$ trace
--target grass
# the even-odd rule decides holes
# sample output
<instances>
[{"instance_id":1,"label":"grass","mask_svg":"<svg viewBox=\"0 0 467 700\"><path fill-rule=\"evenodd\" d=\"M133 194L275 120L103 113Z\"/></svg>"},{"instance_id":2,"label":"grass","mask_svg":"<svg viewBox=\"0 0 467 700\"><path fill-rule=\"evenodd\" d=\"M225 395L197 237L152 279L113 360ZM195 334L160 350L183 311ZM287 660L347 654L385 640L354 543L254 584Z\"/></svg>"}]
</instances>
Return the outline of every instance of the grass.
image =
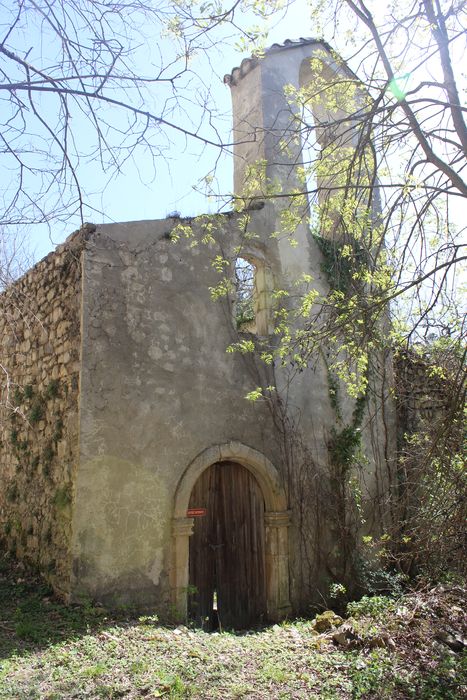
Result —
<instances>
[{"instance_id":1,"label":"grass","mask_svg":"<svg viewBox=\"0 0 467 700\"><path fill-rule=\"evenodd\" d=\"M209 633L185 627L171 628L158 625L154 617L139 617L126 611L110 613L88 602L81 606L66 607L57 600L40 580L26 575L7 560L3 560L0 577L0 699L5 700L75 700L166 698L173 699L192 698L219 700L247 698L251 700L281 699L360 700L459 700L467 695L466 652L456 653L435 640L438 627L448 626L459 631L466 620L460 600L464 592L433 592L409 596L402 602L377 600L377 616L371 617L372 604L365 602L351 622L353 643L343 648L333 641L332 632L316 634L312 620L301 620L245 633ZM384 632L393 642L392 647L373 648L371 643Z\"/></svg>"}]
</instances>

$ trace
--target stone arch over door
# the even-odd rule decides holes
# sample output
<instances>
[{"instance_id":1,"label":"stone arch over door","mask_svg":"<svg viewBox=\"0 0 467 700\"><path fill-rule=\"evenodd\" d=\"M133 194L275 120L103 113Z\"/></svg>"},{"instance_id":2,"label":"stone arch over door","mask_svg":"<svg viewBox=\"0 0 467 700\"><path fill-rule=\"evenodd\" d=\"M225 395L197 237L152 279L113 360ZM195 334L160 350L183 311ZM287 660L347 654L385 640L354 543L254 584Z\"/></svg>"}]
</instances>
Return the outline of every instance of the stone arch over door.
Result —
<instances>
[{"instance_id":1,"label":"stone arch over door","mask_svg":"<svg viewBox=\"0 0 467 700\"><path fill-rule=\"evenodd\" d=\"M185 619L187 611L187 590L189 578L189 539L193 531L193 518L186 517L191 493L200 475L213 464L226 461L235 462L243 466L253 474L261 489L265 505L264 523L265 527L265 574L267 613L269 620L276 621L290 614L289 581L288 529L290 523L290 512L287 508L287 500L279 473L272 463L261 453L239 442L231 442L206 449L195 458L186 469L178 484L175 497L172 537L172 559L171 580L172 600L179 618Z\"/></svg>"}]
</instances>

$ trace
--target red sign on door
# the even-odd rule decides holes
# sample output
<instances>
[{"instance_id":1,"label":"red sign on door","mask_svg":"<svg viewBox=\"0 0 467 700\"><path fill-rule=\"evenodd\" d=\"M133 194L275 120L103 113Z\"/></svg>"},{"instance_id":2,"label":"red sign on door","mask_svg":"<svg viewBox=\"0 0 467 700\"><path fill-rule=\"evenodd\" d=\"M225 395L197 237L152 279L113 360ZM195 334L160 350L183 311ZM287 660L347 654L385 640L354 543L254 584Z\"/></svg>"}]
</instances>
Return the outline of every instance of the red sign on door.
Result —
<instances>
[{"instance_id":1,"label":"red sign on door","mask_svg":"<svg viewBox=\"0 0 467 700\"><path fill-rule=\"evenodd\" d=\"M207 512L207 508L192 508L187 510L187 517L200 517L205 516Z\"/></svg>"}]
</instances>

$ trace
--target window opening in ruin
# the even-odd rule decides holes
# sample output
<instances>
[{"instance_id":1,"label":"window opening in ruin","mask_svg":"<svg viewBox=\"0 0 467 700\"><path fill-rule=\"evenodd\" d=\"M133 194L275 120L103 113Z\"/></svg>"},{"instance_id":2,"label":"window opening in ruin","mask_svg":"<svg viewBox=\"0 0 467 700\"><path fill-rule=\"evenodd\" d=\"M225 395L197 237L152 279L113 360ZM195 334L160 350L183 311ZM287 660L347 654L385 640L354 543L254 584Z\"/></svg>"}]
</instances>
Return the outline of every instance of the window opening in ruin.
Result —
<instances>
[{"instance_id":1,"label":"window opening in ruin","mask_svg":"<svg viewBox=\"0 0 467 700\"><path fill-rule=\"evenodd\" d=\"M235 262L235 283L236 297L235 318L238 329L255 331L256 307L255 290L256 284L256 266L251 262L242 257L238 257Z\"/></svg>"},{"instance_id":2,"label":"window opening in ruin","mask_svg":"<svg viewBox=\"0 0 467 700\"><path fill-rule=\"evenodd\" d=\"M266 265L262 251L249 252L245 255L237 257L234 266L234 281L235 293L233 318L237 328L240 332L254 333L263 338L273 332L271 317L271 292L273 288L272 275L270 268Z\"/></svg>"},{"instance_id":3,"label":"window opening in ruin","mask_svg":"<svg viewBox=\"0 0 467 700\"><path fill-rule=\"evenodd\" d=\"M319 168L319 164L321 152L321 147L317 140L316 127L315 119L310 108L304 106L302 112L302 130L301 135L302 159L304 170L304 183L307 193L309 212L309 220L310 226L313 232L318 233L319 225L319 218L318 183L317 172Z\"/></svg>"}]
</instances>

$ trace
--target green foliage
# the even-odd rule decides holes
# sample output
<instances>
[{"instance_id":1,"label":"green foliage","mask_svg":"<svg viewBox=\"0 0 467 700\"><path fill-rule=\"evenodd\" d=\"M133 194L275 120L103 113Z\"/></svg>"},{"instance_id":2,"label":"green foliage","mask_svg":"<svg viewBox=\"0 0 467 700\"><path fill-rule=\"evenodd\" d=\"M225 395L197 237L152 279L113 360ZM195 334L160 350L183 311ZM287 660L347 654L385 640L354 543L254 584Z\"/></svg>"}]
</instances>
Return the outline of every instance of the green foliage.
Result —
<instances>
[{"instance_id":1,"label":"green foliage","mask_svg":"<svg viewBox=\"0 0 467 700\"><path fill-rule=\"evenodd\" d=\"M189 223L179 223L170 231L170 240L174 243L178 243L181 238L192 239L194 234L192 227Z\"/></svg>"},{"instance_id":2,"label":"green foliage","mask_svg":"<svg viewBox=\"0 0 467 700\"><path fill-rule=\"evenodd\" d=\"M332 599L341 599L345 597L347 593L347 589L343 584L339 583L332 583L329 587L329 597Z\"/></svg>"},{"instance_id":3,"label":"green foliage","mask_svg":"<svg viewBox=\"0 0 467 700\"><path fill-rule=\"evenodd\" d=\"M245 634L225 633L214 635L184 627L163 627L152 614L141 616L124 607L118 611L106 610L83 597L83 605L63 605L45 584L14 569L11 561L0 557L0 606L2 613L0 696L7 698L37 697L37 687L46 689L47 698L124 697L130 688L145 697L190 698L289 698L293 697L328 700L456 700L462 696L462 687L467 681L465 655L438 653L431 643L435 632L447 620L438 616L459 603L459 595L455 599L407 597L398 602L397 613L385 602L359 603L362 614L359 630L366 624L369 634L361 634L361 647L342 649L331 643L331 633L318 636L311 620L290 621ZM381 630L390 629L396 648L371 650L367 642ZM401 619L400 609L407 611Z\"/></svg>"},{"instance_id":4,"label":"green foliage","mask_svg":"<svg viewBox=\"0 0 467 700\"><path fill-rule=\"evenodd\" d=\"M255 345L252 339L243 339L242 340L232 344L227 347L226 352L229 353L239 352L242 354L247 354L251 353L255 351Z\"/></svg>"},{"instance_id":5,"label":"green foliage","mask_svg":"<svg viewBox=\"0 0 467 700\"><path fill-rule=\"evenodd\" d=\"M301 298L299 307L297 313L300 317L306 318L310 317L317 301L319 298L319 293L316 289L311 289L303 294Z\"/></svg>"},{"instance_id":6,"label":"green foliage","mask_svg":"<svg viewBox=\"0 0 467 700\"><path fill-rule=\"evenodd\" d=\"M459 700L462 692L461 688L467 687L467 655L464 653L459 660L446 652L442 656L440 661L427 671L423 676L417 690L412 692L410 696L415 700Z\"/></svg>"},{"instance_id":7,"label":"green foliage","mask_svg":"<svg viewBox=\"0 0 467 700\"><path fill-rule=\"evenodd\" d=\"M233 293L233 286L232 281L228 278L224 278L219 281L219 283L213 287L209 287L209 290L212 300L216 301Z\"/></svg>"},{"instance_id":8,"label":"green foliage","mask_svg":"<svg viewBox=\"0 0 467 700\"><path fill-rule=\"evenodd\" d=\"M392 612L396 606L395 600L387 596L375 596L371 597L367 596L363 596L359 601L349 602L347 605L347 613L354 618L358 619L364 617L372 617L379 620L384 618L388 612Z\"/></svg>"},{"instance_id":9,"label":"green foliage","mask_svg":"<svg viewBox=\"0 0 467 700\"><path fill-rule=\"evenodd\" d=\"M383 649L377 649L364 659L356 655L351 662L350 674L352 686L351 700L393 700L393 698L404 698L404 700L459 700L462 696L462 685L467 681L467 670L466 657L458 659L445 653L438 659L431 660L430 667L418 673L412 668L396 663L393 656Z\"/></svg>"},{"instance_id":10,"label":"green foliage","mask_svg":"<svg viewBox=\"0 0 467 700\"><path fill-rule=\"evenodd\" d=\"M254 201L267 199L281 193L282 188L279 182L271 180L267 175L267 162L264 160L259 160L254 163L247 163L245 170L243 189L241 195L235 197L234 202L235 210L241 212L247 210Z\"/></svg>"},{"instance_id":11,"label":"green foliage","mask_svg":"<svg viewBox=\"0 0 467 700\"><path fill-rule=\"evenodd\" d=\"M26 385L24 388L24 398L28 400L32 399L33 395L33 387L30 385Z\"/></svg>"},{"instance_id":12,"label":"green foliage","mask_svg":"<svg viewBox=\"0 0 467 700\"><path fill-rule=\"evenodd\" d=\"M38 397L34 402L31 407L29 414L29 420L31 424L35 424L39 422L44 416L44 404L42 398Z\"/></svg>"},{"instance_id":13,"label":"green foliage","mask_svg":"<svg viewBox=\"0 0 467 700\"><path fill-rule=\"evenodd\" d=\"M52 379L47 386L45 394L46 398L50 399L55 398L59 395L59 391L60 383L58 379Z\"/></svg>"},{"instance_id":14,"label":"green foliage","mask_svg":"<svg viewBox=\"0 0 467 700\"><path fill-rule=\"evenodd\" d=\"M253 306L253 302L251 299L245 301L241 304L237 304L237 308L236 319L237 329L241 330L245 325L250 323L255 320L255 314Z\"/></svg>"},{"instance_id":15,"label":"green foliage","mask_svg":"<svg viewBox=\"0 0 467 700\"><path fill-rule=\"evenodd\" d=\"M356 398L351 424L346 426L339 431L333 428L331 434L331 439L328 445L331 462L346 471L351 467L355 460L356 455L361 445L361 426L367 401L367 395L365 394Z\"/></svg>"},{"instance_id":16,"label":"green foliage","mask_svg":"<svg viewBox=\"0 0 467 700\"><path fill-rule=\"evenodd\" d=\"M248 401L254 402L257 401L263 397L263 392L261 387L257 387L257 388L249 392L245 397Z\"/></svg>"},{"instance_id":17,"label":"green foliage","mask_svg":"<svg viewBox=\"0 0 467 700\"><path fill-rule=\"evenodd\" d=\"M55 452L52 443L49 442L44 449L42 455L42 459L45 465L46 464L50 464L55 454Z\"/></svg>"},{"instance_id":18,"label":"green foliage","mask_svg":"<svg viewBox=\"0 0 467 700\"><path fill-rule=\"evenodd\" d=\"M467 516L467 473L465 466L466 441L464 404L465 400L465 388L463 384L464 358L452 352L457 343L443 342L431 350L430 346L403 352L396 357L396 372L399 415L404 419L413 409L410 403L413 391L428 390L433 394L433 405L443 404L442 410L435 411L428 420L419 417L416 423L407 422L408 432L400 439L398 469L400 500L403 516L402 521L389 533L390 538L383 551L388 560L396 562L399 569L411 576L436 581L446 572L466 576L466 558L458 555L466 547L463 538L464 526ZM414 388L411 383L414 376L418 378ZM448 355L443 354L448 347Z\"/></svg>"},{"instance_id":19,"label":"green foliage","mask_svg":"<svg viewBox=\"0 0 467 700\"><path fill-rule=\"evenodd\" d=\"M375 650L361 663L356 662L351 671L352 688L352 692L351 696L352 700L362 700L370 698L378 698L378 700L392 700L395 691L400 681L398 675L394 673L393 661L386 650Z\"/></svg>"},{"instance_id":20,"label":"green foliage","mask_svg":"<svg viewBox=\"0 0 467 700\"><path fill-rule=\"evenodd\" d=\"M70 505L72 501L71 490L71 486L63 486L65 487L58 488L55 493L53 501L54 506L59 509L63 509Z\"/></svg>"},{"instance_id":21,"label":"green foliage","mask_svg":"<svg viewBox=\"0 0 467 700\"><path fill-rule=\"evenodd\" d=\"M368 396L366 393L356 398L355 405L352 418L352 425L356 428L360 427L362 423L366 406L367 404Z\"/></svg>"},{"instance_id":22,"label":"green foliage","mask_svg":"<svg viewBox=\"0 0 467 700\"><path fill-rule=\"evenodd\" d=\"M333 240L324 237L318 234L312 233L313 240L317 243L323 257L321 268L325 274L329 285L332 290L338 291L347 294L355 287L356 273L364 268L368 265L368 258L363 248L354 243L355 249L350 254L351 249L350 246L343 246L340 240L338 244Z\"/></svg>"},{"instance_id":23,"label":"green foliage","mask_svg":"<svg viewBox=\"0 0 467 700\"><path fill-rule=\"evenodd\" d=\"M11 431L10 436L10 440L11 444L14 448L19 446L19 442L18 438L19 432L17 429L15 429Z\"/></svg>"},{"instance_id":24,"label":"green foliage","mask_svg":"<svg viewBox=\"0 0 467 700\"><path fill-rule=\"evenodd\" d=\"M361 444L361 433L360 429L350 425L338 432L332 428L332 436L329 445L329 451L332 462L337 465L341 466L344 470L348 470L352 465L354 461L355 455Z\"/></svg>"},{"instance_id":25,"label":"green foliage","mask_svg":"<svg viewBox=\"0 0 467 700\"><path fill-rule=\"evenodd\" d=\"M105 664L99 663L84 668L82 672L83 676L90 678L95 678L105 674L108 670Z\"/></svg>"},{"instance_id":26,"label":"green foliage","mask_svg":"<svg viewBox=\"0 0 467 700\"><path fill-rule=\"evenodd\" d=\"M20 457L20 453L24 453L27 452L29 445L28 440L19 440L19 429L13 429L10 434L10 442L12 446L14 451L19 459Z\"/></svg>"},{"instance_id":27,"label":"green foliage","mask_svg":"<svg viewBox=\"0 0 467 700\"><path fill-rule=\"evenodd\" d=\"M211 262L211 265L217 272L222 273L225 267L231 266L230 265L230 261L227 260L220 255L216 255Z\"/></svg>"},{"instance_id":28,"label":"green foliage","mask_svg":"<svg viewBox=\"0 0 467 700\"><path fill-rule=\"evenodd\" d=\"M56 418L51 440L45 445L40 456L36 454L31 457L31 448L34 443L27 434L24 439L20 439L20 430L17 426L18 415L14 412L11 416L11 421L14 426L10 434L10 442L18 460L18 469L20 465L26 473L26 479L30 480L42 460L44 476L50 476L52 463L55 456L54 443L58 442L63 436L63 421L60 417ZM22 391L17 387L17 398L27 399L32 401L27 417L31 426L46 418L47 400L54 398L58 395L60 388L59 380L51 380L43 394L37 392L35 396L31 385L27 385Z\"/></svg>"},{"instance_id":29,"label":"green foliage","mask_svg":"<svg viewBox=\"0 0 467 700\"><path fill-rule=\"evenodd\" d=\"M14 483L9 485L6 490L6 498L10 503L16 502L19 498L19 492L18 485L14 482Z\"/></svg>"},{"instance_id":30,"label":"green foliage","mask_svg":"<svg viewBox=\"0 0 467 700\"><path fill-rule=\"evenodd\" d=\"M18 638L24 640L32 642L39 642L41 638L41 630L36 625L28 616L24 617L24 616L20 614L16 623L15 628L15 632Z\"/></svg>"},{"instance_id":31,"label":"green foliage","mask_svg":"<svg viewBox=\"0 0 467 700\"><path fill-rule=\"evenodd\" d=\"M57 442L62 438L63 434L63 429L64 425L62 419L60 418L56 420L54 432L52 438L52 442Z\"/></svg>"},{"instance_id":32,"label":"green foliage","mask_svg":"<svg viewBox=\"0 0 467 700\"><path fill-rule=\"evenodd\" d=\"M341 419L341 414L339 398L339 385L337 377L328 369L327 373L328 385L328 391L331 405L338 419Z\"/></svg>"},{"instance_id":33,"label":"green foliage","mask_svg":"<svg viewBox=\"0 0 467 700\"><path fill-rule=\"evenodd\" d=\"M236 315L236 325L238 330L240 331L246 328L248 324L253 323L255 319L255 315L252 309L244 309L240 314Z\"/></svg>"},{"instance_id":34,"label":"green foliage","mask_svg":"<svg viewBox=\"0 0 467 700\"><path fill-rule=\"evenodd\" d=\"M152 625L156 625L159 621L159 619L157 615L143 615L138 618L138 622L142 624L152 626Z\"/></svg>"},{"instance_id":35,"label":"green foliage","mask_svg":"<svg viewBox=\"0 0 467 700\"><path fill-rule=\"evenodd\" d=\"M371 537L363 538L364 542L364 547L357 557L356 566L356 574L360 580L362 589L366 591L369 595L380 596L383 594L396 598L402 596L406 590L408 581L408 576L403 572L396 570L392 564L392 559L387 557L387 552L385 547L388 543L388 538L384 536L375 540Z\"/></svg>"}]
</instances>

